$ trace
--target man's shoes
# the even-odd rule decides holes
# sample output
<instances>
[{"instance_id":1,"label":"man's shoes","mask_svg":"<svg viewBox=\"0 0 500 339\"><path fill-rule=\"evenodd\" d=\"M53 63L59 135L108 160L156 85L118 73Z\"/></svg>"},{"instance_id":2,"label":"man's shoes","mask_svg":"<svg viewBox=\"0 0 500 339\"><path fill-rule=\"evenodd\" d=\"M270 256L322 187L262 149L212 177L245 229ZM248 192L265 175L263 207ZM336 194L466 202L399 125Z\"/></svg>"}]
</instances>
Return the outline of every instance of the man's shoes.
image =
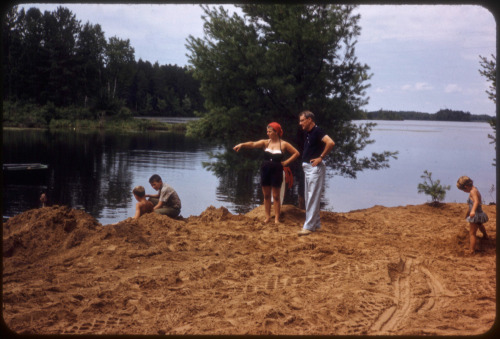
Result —
<instances>
[{"instance_id":1,"label":"man's shoes","mask_svg":"<svg viewBox=\"0 0 500 339\"><path fill-rule=\"evenodd\" d=\"M298 236L305 236L310 234L313 233L313 232L307 229L302 229L302 230L298 232Z\"/></svg>"}]
</instances>

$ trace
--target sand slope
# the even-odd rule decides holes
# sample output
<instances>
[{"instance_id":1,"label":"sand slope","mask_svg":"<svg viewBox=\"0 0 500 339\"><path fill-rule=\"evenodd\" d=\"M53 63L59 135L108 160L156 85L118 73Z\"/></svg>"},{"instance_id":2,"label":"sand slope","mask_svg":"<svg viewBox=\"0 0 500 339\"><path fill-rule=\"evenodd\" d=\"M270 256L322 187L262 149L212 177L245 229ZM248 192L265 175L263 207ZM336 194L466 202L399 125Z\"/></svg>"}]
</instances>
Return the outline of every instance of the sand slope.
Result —
<instances>
[{"instance_id":1,"label":"sand slope","mask_svg":"<svg viewBox=\"0 0 500 339\"><path fill-rule=\"evenodd\" d=\"M463 255L468 243L467 224L463 218L467 206L463 204L445 204L438 208L423 205L389 208L378 206L348 213L322 212L322 231L306 237L296 236L304 219L304 212L292 206L284 206L283 224L263 224L263 208L259 207L245 215L233 215L224 208L210 207L199 216L181 220L150 214L137 221L128 219L115 225L103 226L86 213L60 206L31 210L10 219L3 227L3 318L10 329L18 333L59 334L207 334L365 335L473 335L487 332L494 324L496 312L496 206L483 206L491 219L485 226L492 240L479 242L478 254L471 256Z\"/></svg>"}]
</instances>

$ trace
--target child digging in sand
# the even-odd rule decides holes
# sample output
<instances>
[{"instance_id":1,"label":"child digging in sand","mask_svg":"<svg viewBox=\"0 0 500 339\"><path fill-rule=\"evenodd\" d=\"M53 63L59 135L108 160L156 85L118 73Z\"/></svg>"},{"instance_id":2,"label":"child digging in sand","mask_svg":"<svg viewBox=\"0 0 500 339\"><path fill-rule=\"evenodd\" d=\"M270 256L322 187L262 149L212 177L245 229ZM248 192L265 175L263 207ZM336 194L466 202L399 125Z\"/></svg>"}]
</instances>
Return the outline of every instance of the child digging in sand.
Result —
<instances>
[{"instance_id":1,"label":"child digging in sand","mask_svg":"<svg viewBox=\"0 0 500 339\"><path fill-rule=\"evenodd\" d=\"M474 185L473 187L473 182L468 176L463 176L458 179L457 184L457 188L467 193L470 193L467 202L469 206L466 216L466 220L470 223L470 228L469 232L470 236L470 244L469 251L466 253L473 254L475 251L475 247L477 240L476 233L478 229L482 232L484 241L488 239L488 237L485 228L483 224L489 220L487 214L483 212L481 205L481 194Z\"/></svg>"},{"instance_id":2,"label":"child digging in sand","mask_svg":"<svg viewBox=\"0 0 500 339\"><path fill-rule=\"evenodd\" d=\"M145 188L142 186L136 186L133 190L133 194L135 198L137 201L135 214L133 218L137 219L142 215L144 214L153 212L154 206L152 202L145 199Z\"/></svg>"}]
</instances>

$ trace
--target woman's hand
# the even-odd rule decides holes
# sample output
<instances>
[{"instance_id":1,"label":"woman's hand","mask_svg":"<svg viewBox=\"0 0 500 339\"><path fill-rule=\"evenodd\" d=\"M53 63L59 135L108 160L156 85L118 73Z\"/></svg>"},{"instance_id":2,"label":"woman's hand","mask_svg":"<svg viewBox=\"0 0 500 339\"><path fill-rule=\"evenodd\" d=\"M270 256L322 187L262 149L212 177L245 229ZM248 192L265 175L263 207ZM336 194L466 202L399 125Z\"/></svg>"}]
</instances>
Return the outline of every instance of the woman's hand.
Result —
<instances>
[{"instance_id":1,"label":"woman's hand","mask_svg":"<svg viewBox=\"0 0 500 339\"><path fill-rule=\"evenodd\" d=\"M286 167L292 162L296 160L300 155L300 154L297 149L296 149L289 143L284 141L284 148L287 152L291 154L291 155L287 160L282 162L282 166L285 167Z\"/></svg>"},{"instance_id":2,"label":"woman's hand","mask_svg":"<svg viewBox=\"0 0 500 339\"><path fill-rule=\"evenodd\" d=\"M240 148L241 150L242 144L240 144L236 145L233 149L234 150L237 152L239 152Z\"/></svg>"}]
</instances>

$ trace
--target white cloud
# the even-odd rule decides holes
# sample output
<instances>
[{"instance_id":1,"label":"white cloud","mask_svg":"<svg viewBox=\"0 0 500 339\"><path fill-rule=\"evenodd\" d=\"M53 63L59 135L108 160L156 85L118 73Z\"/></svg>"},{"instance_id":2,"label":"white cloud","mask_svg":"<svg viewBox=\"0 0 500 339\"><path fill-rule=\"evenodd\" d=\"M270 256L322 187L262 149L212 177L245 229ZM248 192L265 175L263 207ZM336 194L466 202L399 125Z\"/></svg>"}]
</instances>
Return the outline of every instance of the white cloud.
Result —
<instances>
[{"instance_id":1,"label":"white cloud","mask_svg":"<svg viewBox=\"0 0 500 339\"><path fill-rule=\"evenodd\" d=\"M428 90L432 90L433 88L434 87L425 82L417 82L415 85L415 90L417 91Z\"/></svg>"},{"instance_id":2,"label":"white cloud","mask_svg":"<svg viewBox=\"0 0 500 339\"><path fill-rule=\"evenodd\" d=\"M462 92L462 87L457 84L449 84L445 86L445 93L449 93Z\"/></svg>"},{"instance_id":3,"label":"white cloud","mask_svg":"<svg viewBox=\"0 0 500 339\"><path fill-rule=\"evenodd\" d=\"M402 86L401 89L404 91L412 91L410 92L423 91L432 90L433 88L434 87L425 82L418 82L414 84L407 84Z\"/></svg>"},{"instance_id":4,"label":"white cloud","mask_svg":"<svg viewBox=\"0 0 500 339\"><path fill-rule=\"evenodd\" d=\"M494 16L486 8L476 5L435 5L431 6L425 5L360 5L356 11L361 14L360 24L362 28L360 42L372 43L391 40L424 42L464 41L463 43L471 43L464 34L472 31L477 34L479 40L474 40L472 44L484 43L482 42L494 43L496 28Z\"/></svg>"}]
</instances>

